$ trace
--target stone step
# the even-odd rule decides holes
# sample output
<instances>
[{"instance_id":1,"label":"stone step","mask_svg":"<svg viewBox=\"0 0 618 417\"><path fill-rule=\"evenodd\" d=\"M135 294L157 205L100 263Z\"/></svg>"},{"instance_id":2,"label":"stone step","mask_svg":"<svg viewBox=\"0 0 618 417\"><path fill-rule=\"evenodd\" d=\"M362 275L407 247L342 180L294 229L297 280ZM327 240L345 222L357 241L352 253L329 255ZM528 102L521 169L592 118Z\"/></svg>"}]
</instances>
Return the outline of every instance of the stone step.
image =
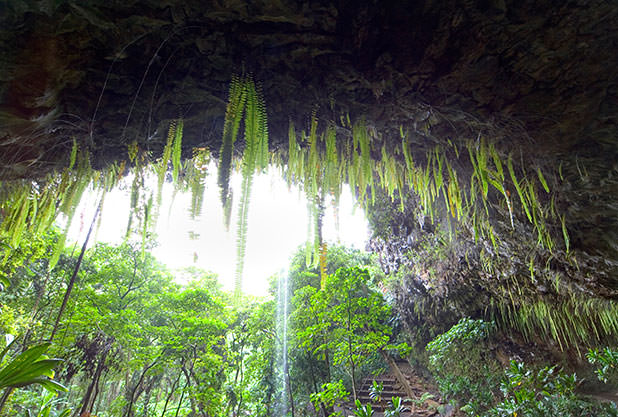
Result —
<instances>
[{"instance_id":1,"label":"stone step","mask_svg":"<svg viewBox=\"0 0 618 417\"><path fill-rule=\"evenodd\" d=\"M399 389L390 388L392 389L388 389L384 388L380 394L383 398L386 395L394 395L399 394L403 391ZM364 395L368 397L371 393L371 390L367 390L363 389L355 393L359 396Z\"/></svg>"},{"instance_id":2,"label":"stone step","mask_svg":"<svg viewBox=\"0 0 618 417\"><path fill-rule=\"evenodd\" d=\"M429 410L416 408L412 411L410 410L400 414L400 417L430 417L439 416L439 413L435 410ZM373 417L382 417L387 408L388 407L374 406L372 404ZM344 407L344 416L353 416L355 408L352 408L350 404L346 407Z\"/></svg>"},{"instance_id":3,"label":"stone step","mask_svg":"<svg viewBox=\"0 0 618 417\"><path fill-rule=\"evenodd\" d=\"M378 376L366 378L362 381L368 381L370 384L372 380L374 380L378 382L383 381L394 381L397 379L396 378L390 375L382 375Z\"/></svg>"},{"instance_id":4,"label":"stone step","mask_svg":"<svg viewBox=\"0 0 618 417\"><path fill-rule=\"evenodd\" d=\"M358 398L362 405L371 404L374 417L383 417L385 412L391 404L393 397L408 398L402 385L393 374L384 374L374 377L364 378L361 383L358 392ZM399 366L409 384L415 399L420 398L423 394L427 392L427 382L414 373L414 371L407 362L402 362ZM430 405L427 403L420 407L413 406L413 403L406 403L406 407L412 408L414 412L406 412L401 414L402 417L438 417L439 413L435 410L439 405L437 401L428 400L434 403ZM373 402L370 397L374 381L382 384L381 401L377 402ZM344 416L353 416L356 407L352 401L340 408Z\"/></svg>"}]
</instances>

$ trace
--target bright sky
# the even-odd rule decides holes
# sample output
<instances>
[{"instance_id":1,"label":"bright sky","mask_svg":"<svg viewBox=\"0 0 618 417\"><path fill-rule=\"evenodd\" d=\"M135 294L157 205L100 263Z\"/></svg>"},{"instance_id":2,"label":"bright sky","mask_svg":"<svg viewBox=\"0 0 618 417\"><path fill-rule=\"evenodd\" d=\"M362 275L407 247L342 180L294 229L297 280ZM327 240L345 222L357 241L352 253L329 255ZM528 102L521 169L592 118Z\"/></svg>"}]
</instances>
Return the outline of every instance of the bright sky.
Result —
<instances>
[{"instance_id":1,"label":"bright sky","mask_svg":"<svg viewBox=\"0 0 618 417\"><path fill-rule=\"evenodd\" d=\"M216 181L216 168L210 164L207 180L202 213L199 219L192 220L189 213L191 193L178 193L172 203L173 188L171 184L164 185L162 206L156 230L159 246L152 251L156 258L172 269L194 266L217 273L224 288L230 291L233 287L236 265L236 210L240 194L240 174L233 173L231 180L235 200L229 232L225 229L219 191ZM307 239L307 208L304 193L295 187L289 188L275 168L264 174L254 177L249 213L247 243L243 279L243 292L259 296L267 294L269 277L282 270L287 269L291 256ZM337 242L360 249L364 249L368 234L367 222L361 208L355 207L354 198L345 186L339 209L339 233L335 226L335 216L332 207L326 209L323 230L325 240L330 243ZM128 220L130 187L125 185L124 190L116 189L106 196L101 226L96 237L97 241L119 244L123 240ZM69 235L70 240L83 241L94 212L96 195L89 195L84 197L76 213ZM191 231L199 235L198 239L193 240L188 237Z\"/></svg>"}]
</instances>

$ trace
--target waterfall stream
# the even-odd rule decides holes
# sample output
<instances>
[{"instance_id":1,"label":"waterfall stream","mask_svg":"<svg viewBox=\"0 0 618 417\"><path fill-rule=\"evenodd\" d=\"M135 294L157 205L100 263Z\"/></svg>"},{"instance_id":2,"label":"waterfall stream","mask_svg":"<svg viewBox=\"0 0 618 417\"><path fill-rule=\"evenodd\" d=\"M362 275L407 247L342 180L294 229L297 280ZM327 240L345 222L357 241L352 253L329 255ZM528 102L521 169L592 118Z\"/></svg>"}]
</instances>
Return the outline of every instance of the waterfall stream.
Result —
<instances>
[{"instance_id":1,"label":"waterfall stream","mask_svg":"<svg viewBox=\"0 0 618 417\"><path fill-rule=\"evenodd\" d=\"M288 370L288 342L287 338L288 316L288 283L289 275L287 271L281 271L278 282L277 313L276 327L277 325L277 342L276 357L277 373L277 415L283 417L287 416L289 407L288 400L289 385Z\"/></svg>"}]
</instances>

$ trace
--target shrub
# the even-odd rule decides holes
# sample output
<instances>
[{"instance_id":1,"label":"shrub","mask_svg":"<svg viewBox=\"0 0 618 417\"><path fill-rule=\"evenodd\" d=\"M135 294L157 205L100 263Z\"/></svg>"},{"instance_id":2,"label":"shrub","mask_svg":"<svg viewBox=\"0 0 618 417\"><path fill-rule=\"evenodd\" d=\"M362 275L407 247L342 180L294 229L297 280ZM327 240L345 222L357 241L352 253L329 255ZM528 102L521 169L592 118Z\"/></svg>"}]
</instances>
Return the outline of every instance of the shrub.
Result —
<instances>
[{"instance_id":1,"label":"shrub","mask_svg":"<svg viewBox=\"0 0 618 417\"><path fill-rule=\"evenodd\" d=\"M577 379L576 374L568 375L553 367L545 367L537 371L526 368L524 364L511 361L510 367L506 372L506 378L501 384L501 390L505 399L487 412L486 416L490 417L507 416L530 417L560 416L567 417L589 417L618 416L618 410L614 404L595 404L579 399L575 394Z\"/></svg>"},{"instance_id":2,"label":"shrub","mask_svg":"<svg viewBox=\"0 0 618 417\"><path fill-rule=\"evenodd\" d=\"M470 415L476 415L491 406L495 400L494 392L498 388L501 369L498 362L489 352L488 340L494 329L494 323L464 318L444 334L438 336L427 345L426 349L429 354L429 367L442 393L447 399L456 403L465 412Z\"/></svg>"},{"instance_id":3,"label":"shrub","mask_svg":"<svg viewBox=\"0 0 618 417\"><path fill-rule=\"evenodd\" d=\"M611 377L615 377L618 372L618 351L607 347L600 350L597 349L591 350L586 355L589 362L594 365L598 365L595 371L599 380L606 384Z\"/></svg>"},{"instance_id":4,"label":"shrub","mask_svg":"<svg viewBox=\"0 0 618 417\"><path fill-rule=\"evenodd\" d=\"M336 382L328 383L322 385L322 391L315 393L311 393L310 398L312 403L317 410L322 405L331 410L335 404L346 401L347 401L349 394L346 390L342 380ZM341 412L336 412L329 415L328 417L341 416Z\"/></svg>"},{"instance_id":5,"label":"shrub","mask_svg":"<svg viewBox=\"0 0 618 417\"><path fill-rule=\"evenodd\" d=\"M404 401L399 397L393 397L389 406L384 412L384 417L399 417L405 412L409 411L409 408L405 406Z\"/></svg>"}]
</instances>

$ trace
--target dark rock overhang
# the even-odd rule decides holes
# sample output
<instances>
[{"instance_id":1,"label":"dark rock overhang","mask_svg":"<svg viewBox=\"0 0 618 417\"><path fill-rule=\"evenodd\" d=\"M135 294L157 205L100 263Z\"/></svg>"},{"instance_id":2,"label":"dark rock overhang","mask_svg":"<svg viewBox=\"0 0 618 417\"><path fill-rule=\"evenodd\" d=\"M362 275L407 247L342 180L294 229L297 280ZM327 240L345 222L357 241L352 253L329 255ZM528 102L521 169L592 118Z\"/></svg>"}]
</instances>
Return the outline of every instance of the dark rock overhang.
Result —
<instances>
[{"instance_id":1,"label":"dark rock overhang","mask_svg":"<svg viewBox=\"0 0 618 417\"><path fill-rule=\"evenodd\" d=\"M449 141L473 141L481 135L492 141L503 155L514 154L520 166L534 162L560 171L560 208L566 212L573 248L593 257L595 265L606 262L604 287L613 295L618 257L618 147L617 143L618 73L618 6L606 1L402 1L374 2L338 1L223 2L142 0L134 1L5 2L0 8L0 159L3 178L35 177L66 163L74 139L91 153L95 168L127 158L127 146L134 141L157 156L164 146L167 122L180 117L184 118L186 156L194 146L219 150L229 81L234 74L249 73L261 86L267 105L271 144L274 149L287 147L288 121L306 127L313 111L323 121L364 118L372 130L376 156L383 144L392 149L400 145L399 127L412 131L413 152L422 158L426 150ZM350 134L341 126L340 135Z\"/></svg>"},{"instance_id":2,"label":"dark rock overhang","mask_svg":"<svg viewBox=\"0 0 618 417\"><path fill-rule=\"evenodd\" d=\"M2 135L4 147L19 137L39 136L42 142L54 143L71 134L100 154L120 158L118 148L135 139L156 151L161 147L161 122L183 116L190 146L218 145L228 85L232 74L251 73L261 84L268 104L269 122L273 133L286 132L289 118L304 123L315 108L321 118L337 120L341 115L364 116L386 136L400 125L426 121L428 108L445 113L451 123L464 119L520 133L520 137L510 137L506 146L534 147L536 153L567 156L573 151L584 157L609 149L615 152L615 122L617 102L616 7L605 1L519 2L395 1L367 5L363 2L189 2L165 1L92 2L65 1L46 8L19 2L4 3L2 17ZM281 142L286 135L274 135L274 140ZM457 130L451 136L471 133Z\"/></svg>"}]
</instances>

